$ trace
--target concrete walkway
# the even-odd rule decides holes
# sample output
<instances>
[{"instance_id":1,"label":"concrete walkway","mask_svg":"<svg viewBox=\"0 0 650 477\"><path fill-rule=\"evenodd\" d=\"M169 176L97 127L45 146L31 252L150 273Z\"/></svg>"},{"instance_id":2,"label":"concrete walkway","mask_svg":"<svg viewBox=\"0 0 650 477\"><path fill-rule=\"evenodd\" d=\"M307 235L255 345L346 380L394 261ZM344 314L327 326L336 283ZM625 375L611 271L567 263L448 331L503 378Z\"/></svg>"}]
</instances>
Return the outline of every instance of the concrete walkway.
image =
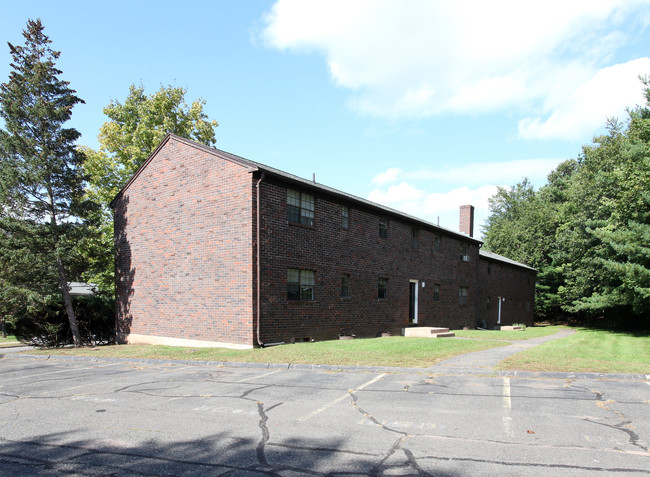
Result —
<instances>
[{"instance_id":1,"label":"concrete walkway","mask_svg":"<svg viewBox=\"0 0 650 477\"><path fill-rule=\"evenodd\" d=\"M562 330L555 334L532 339L512 342L510 346L499 347L460 355L440 362L426 370L436 373L443 373L448 372L473 374L477 372L491 372L501 360L518 353L552 340L564 338L575 333L575 330Z\"/></svg>"}]
</instances>

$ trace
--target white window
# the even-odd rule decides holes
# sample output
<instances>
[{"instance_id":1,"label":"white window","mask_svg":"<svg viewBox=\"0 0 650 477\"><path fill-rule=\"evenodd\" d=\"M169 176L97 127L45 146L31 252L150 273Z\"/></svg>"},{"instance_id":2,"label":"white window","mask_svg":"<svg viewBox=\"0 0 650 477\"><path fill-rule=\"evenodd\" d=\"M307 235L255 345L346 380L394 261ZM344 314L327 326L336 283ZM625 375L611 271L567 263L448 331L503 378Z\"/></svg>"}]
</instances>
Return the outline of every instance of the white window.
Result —
<instances>
[{"instance_id":1,"label":"white window","mask_svg":"<svg viewBox=\"0 0 650 477\"><path fill-rule=\"evenodd\" d=\"M460 288L459 286L459 295L458 293L459 299L459 305L467 305L468 299L468 288L466 287L461 286Z\"/></svg>"},{"instance_id":2,"label":"white window","mask_svg":"<svg viewBox=\"0 0 650 477\"><path fill-rule=\"evenodd\" d=\"M387 287L388 279L386 278L379 278L378 281L378 298L381 299L386 299L387 297Z\"/></svg>"},{"instance_id":3,"label":"white window","mask_svg":"<svg viewBox=\"0 0 650 477\"><path fill-rule=\"evenodd\" d=\"M341 225L343 229L349 229L349 207L345 206L341 206Z\"/></svg>"},{"instance_id":4,"label":"white window","mask_svg":"<svg viewBox=\"0 0 650 477\"><path fill-rule=\"evenodd\" d=\"M383 238L387 238L387 231L388 223L387 219L383 218L379 218L379 223L378 221L379 227L379 237Z\"/></svg>"},{"instance_id":5,"label":"white window","mask_svg":"<svg viewBox=\"0 0 650 477\"><path fill-rule=\"evenodd\" d=\"M341 279L341 298L348 298L350 297L349 292L349 283L350 275L348 274L342 274Z\"/></svg>"},{"instance_id":6,"label":"white window","mask_svg":"<svg viewBox=\"0 0 650 477\"><path fill-rule=\"evenodd\" d=\"M310 226L314 226L314 196L305 193L301 193L293 190L287 190L287 217L289 222Z\"/></svg>"},{"instance_id":7,"label":"white window","mask_svg":"<svg viewBox=\"0 0 650 477\"><path fill-rule=\"evenodd\" d=\"M290 300L314 300L314 272L310 270L288 269L287 272L287 298Z\"/></svg>"},{"instance_id":8,"label":"white window","mask_svg":"<svg viewBox=\"0 0 650 477\"><path fill-rule=\"evenodd\" d=\"M468 249L468 245L465 243L460 243L459 252L459 259L462 261L470 261L470 259Z\"/></svg>"}]
</instances>

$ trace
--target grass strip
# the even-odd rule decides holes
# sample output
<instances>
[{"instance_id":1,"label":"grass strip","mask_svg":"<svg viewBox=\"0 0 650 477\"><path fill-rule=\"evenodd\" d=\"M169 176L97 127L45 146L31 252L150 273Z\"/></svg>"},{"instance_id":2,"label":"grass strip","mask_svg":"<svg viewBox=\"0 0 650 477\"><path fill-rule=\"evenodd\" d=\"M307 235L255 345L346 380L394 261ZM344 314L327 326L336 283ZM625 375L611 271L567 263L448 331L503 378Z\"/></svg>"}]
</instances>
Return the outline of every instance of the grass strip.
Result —
<instances>
[{"instance_id":1,"label":"grass strip","mask_svg":"<svg viewBox=\"0 0 650 477\"><path fill-rule=\"evenodd\" d=\"M6 338L2 337L0 333L0 347L7 346L15 346L16 344L20 344L20 342L18 341L14 335L10 335L8 334Z\"/></svg>"},{"instance_id":2,"label":"grass strip","mask_svg":"<svg viewBox=\"0 0 650 477\"><path fill-rule=\"evenodd\" d=\"M345 365L403 367L429 367L445 359L462 354L507 345L496 341L478 340L464 340L424 338L387 337L371 339L339 340L281 345L268 348L258 348L247 350L233 350L222 348L196 348L153 345L123 345L105 346L93 348L32 350L29 354L63 355L125 358L222 361L301 364Z\"/></svg>"},{"instance_id":3,"label":"grass strip","mask_svg":"<svg viewBox=\"0 0 650 477\"><path fill-rule=\"evenodd\" d=\"M505 359L498 365L498 369L507 370L521 370L555 372L633 373L650 374L650 336L646 335L587 329L579 329L575 334L559 340L554 340Z\"/></svg>"},{"instance_id":4,"label":"grass strip","mask_svg":"<svg viewBox=\"0 0 650 477\"><path fill-rule=\"evenodd\" d=\"M525 340L542 337L554 334L563 329L567 329L567 326L541 326L539 327L528 327L524 330L515 331L497 330L454 330L455 335L459 337L477 339L497 340L514 341Z\"/></svg>"}]
</instances>

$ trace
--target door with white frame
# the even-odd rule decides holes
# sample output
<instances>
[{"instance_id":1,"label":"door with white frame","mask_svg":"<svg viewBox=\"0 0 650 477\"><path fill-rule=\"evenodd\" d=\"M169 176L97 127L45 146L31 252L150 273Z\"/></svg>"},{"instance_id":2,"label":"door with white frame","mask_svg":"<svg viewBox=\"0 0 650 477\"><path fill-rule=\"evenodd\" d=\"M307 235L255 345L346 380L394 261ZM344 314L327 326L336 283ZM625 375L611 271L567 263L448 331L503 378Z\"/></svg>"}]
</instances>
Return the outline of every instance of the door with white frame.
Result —
<instances>
[{"instance_id":1,"label":"door with white frame","mask_svg":"<svg viewBox=\"0 0 650 477\"><path fill-rule=\"evenodd\" d=\"M409 324L414 325L418 323L418 280L413 280L413 279L409 281Z\"/></svg>"}]
</instances>

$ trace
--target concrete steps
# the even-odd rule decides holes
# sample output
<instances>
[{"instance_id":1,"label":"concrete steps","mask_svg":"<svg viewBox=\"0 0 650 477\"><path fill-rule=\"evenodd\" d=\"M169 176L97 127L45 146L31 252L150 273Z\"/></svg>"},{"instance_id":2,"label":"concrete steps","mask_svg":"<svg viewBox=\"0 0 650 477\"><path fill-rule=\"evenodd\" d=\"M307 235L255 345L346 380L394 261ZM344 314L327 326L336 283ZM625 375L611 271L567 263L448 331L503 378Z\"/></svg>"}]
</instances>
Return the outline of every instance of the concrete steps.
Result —
<instances>
[{"instance_id":1,"label":"concrete steps","mask_svg":"<svg viewBox=\"0 0 650 477\"><path fill-rule=\"evenodd\" d=\"M402 336L409 337L417 337L436 338L453 337L456 335L452 332L450 332L449 328L429 327L411 327L407 328L402 328Z\"/></svg>"}]
</instances>

